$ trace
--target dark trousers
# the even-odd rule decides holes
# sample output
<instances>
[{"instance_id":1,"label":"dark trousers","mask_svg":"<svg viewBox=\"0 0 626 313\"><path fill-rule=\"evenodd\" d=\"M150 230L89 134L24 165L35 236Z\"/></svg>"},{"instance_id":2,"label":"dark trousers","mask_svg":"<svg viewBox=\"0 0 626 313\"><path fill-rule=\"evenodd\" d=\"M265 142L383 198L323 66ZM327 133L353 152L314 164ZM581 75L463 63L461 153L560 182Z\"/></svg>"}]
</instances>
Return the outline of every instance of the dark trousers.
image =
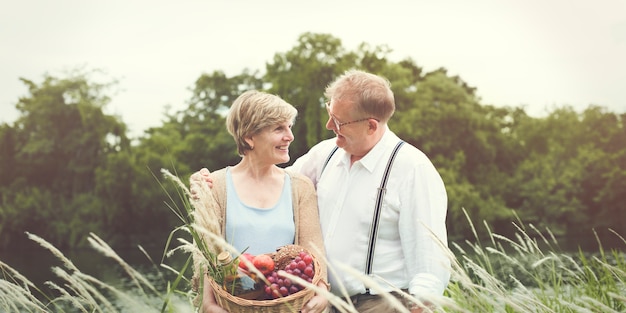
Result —
<instances>
[{"instance_id":1,"label":"dark trousers","mask_svg":"<svg viewBox=\"0 0 626 313\"><path fill-rule=\"evenodd\" d=\"M397 313L402 312L393 307L391 303L382 296L378 295L372 295L368 293L353 296L350 298L354 306L359 313L381 313L385 312L393 313ZM394 292L390 293L399 300L403 304L405 308L409 307L410 301L401 294ZM330 311L332 313L338 313L342 312L333 307Z\"/></svg>"}]
</instances>

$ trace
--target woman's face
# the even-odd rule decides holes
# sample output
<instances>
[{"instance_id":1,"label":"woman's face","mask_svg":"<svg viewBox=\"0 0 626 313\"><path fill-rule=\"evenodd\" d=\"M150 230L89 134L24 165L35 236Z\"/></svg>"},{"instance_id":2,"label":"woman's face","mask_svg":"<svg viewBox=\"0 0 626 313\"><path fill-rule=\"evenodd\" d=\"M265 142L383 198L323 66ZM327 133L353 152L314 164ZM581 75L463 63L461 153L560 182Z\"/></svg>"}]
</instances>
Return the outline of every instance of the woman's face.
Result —
<instances>
[{"instance_id":1,"label":"woman's face","mask_svg":"<svg viewBox=\"0 0 626 313\"><path fill-rule=\"evenodd\" d=\"M291 128L293 123L289 122L284 122L271 126L267 127L251 137L248 142L253 148L253 150L247 152L245 156L250 156L264 163L271 164L280 164L288 162L290 160L288 147L294 138Z\"/></svg>"}]
</instances>

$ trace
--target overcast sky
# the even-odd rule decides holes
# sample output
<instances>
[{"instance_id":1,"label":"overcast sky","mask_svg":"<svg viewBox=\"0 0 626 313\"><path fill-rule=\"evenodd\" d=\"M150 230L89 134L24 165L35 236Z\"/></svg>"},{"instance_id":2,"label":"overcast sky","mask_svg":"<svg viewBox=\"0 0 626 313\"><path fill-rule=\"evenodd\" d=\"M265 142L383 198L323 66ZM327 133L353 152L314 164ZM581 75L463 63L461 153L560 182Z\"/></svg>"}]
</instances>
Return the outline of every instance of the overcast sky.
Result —
<instances>
[{"instance_id":1,"label":"overcast sky","mask_svg":"<svg viewBox=\"0 0 626 313\"><path fill-rule=\"evenodd\" d=\"M45 72L61 78L65 71L80 67L103 70L112 78L119 79L118 91L107 108L107 113L120 115L134 136L140 135L147 127L160 126L166 104L176 110L185 108L191 94L189 89L201 74L220 70L229 75L239 74L244 68L264 71L266 62L270 62L275 54L289 51L303 32L328 33L340 39L347 50L355 50L358 44L387 45L393 50L392 62L408 57L428 71L445 66L451 75L458 75L470 85L476 87L482 103L500 106L525 106L527 113L537 117L557 106L570 105L580 111L592 104L604 106L614 113L626 113L626 0L527 0L511 1L489 0L394 0L378 1L356 0L174 1L117 0L99 1L77 0L38 1L30 0L14 1L0 0L0 122L13 122L18 116L15 106L19 97L28 94L19 76L40 83Z\"/></svg>"}]
</instances>

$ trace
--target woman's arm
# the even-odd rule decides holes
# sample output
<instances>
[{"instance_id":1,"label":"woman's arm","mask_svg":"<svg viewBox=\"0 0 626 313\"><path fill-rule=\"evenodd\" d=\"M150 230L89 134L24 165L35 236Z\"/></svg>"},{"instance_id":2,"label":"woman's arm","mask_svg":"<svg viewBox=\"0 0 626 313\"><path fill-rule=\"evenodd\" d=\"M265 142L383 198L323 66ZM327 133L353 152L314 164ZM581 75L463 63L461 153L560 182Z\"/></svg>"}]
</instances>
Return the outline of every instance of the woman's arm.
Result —
<instances>
[{"instance_id":1,"label":"woman's arm","mask_svg":"<svg viewBox=\"0 0 626 313\"><path fill-rule=\"evenodd\" d=\"M325 251L319 218L316 193L312 183L308 178L302 175L292 174L294 184L292 188L298 188L298 193L297 204L297 212L298 216L297 221L298 244L301 245L313 254L319 262L321 268L315 270L320 270L321 279L317 286L328 290L329 286L327 280L327 267L324 261ZM323 312L328 306L328 300L317 293L312 299L307 302L300 312L305 313L316 313Z\"/></svg>"}]
</instances>

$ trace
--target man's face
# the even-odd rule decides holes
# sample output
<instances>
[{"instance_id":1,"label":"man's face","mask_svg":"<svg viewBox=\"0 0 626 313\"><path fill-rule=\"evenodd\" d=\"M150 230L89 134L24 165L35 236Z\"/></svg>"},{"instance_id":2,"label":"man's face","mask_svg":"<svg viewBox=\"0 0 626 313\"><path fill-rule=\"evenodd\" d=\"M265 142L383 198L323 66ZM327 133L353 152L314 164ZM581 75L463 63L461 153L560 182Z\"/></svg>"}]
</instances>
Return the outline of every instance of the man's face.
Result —
<instances>
[{"instance_id":1,"label":"man's face","mask_svg":"<svg viewBox=\"0 0 626 313\"><path fill-rule=\"evenodd\" d=\"M331 100L327 105L327 109L329 118L326 124L326 128L333 131L336 135L336 142L337 146L343 149L348 153L354 155L360 155L365 150L369 150L367 147L367 131L369 127L369 118L362 116L355 116L358 114L354 108L354 104L348 102Z\"/></svg>"}]
</instances>

